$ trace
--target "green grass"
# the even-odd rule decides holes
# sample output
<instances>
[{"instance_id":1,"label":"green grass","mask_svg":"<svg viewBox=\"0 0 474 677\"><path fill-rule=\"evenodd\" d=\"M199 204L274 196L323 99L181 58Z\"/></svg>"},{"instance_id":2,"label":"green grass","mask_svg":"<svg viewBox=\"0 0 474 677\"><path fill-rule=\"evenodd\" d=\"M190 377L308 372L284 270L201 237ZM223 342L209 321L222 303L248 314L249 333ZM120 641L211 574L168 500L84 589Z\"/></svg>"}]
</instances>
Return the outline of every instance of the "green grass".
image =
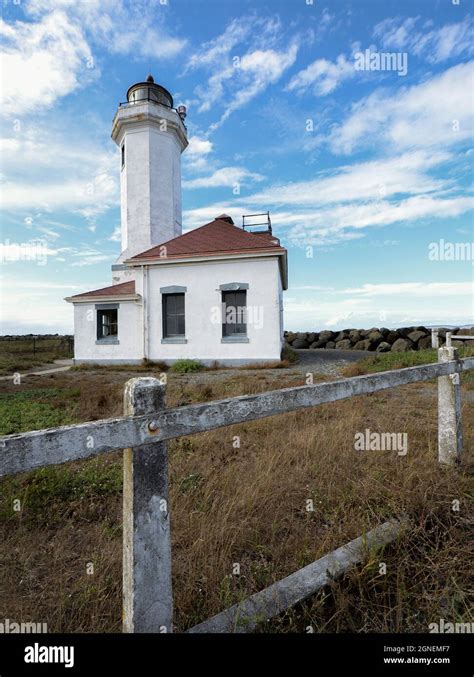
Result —
<instances>
[{"instance_id":1,"label":"green grass","mask_svg":"<svg viewBox=\"0 0 474 677\"><path fill-rule=\"evenodd\" d=\"M188 359L181 359L174 362L170 368L170 371L177 373L187 373L200 371L204 368L202 364L196 360Z\"/></svg>"},{"instance_id":2,"label":"green grass","mask_svg":"<svg viewBox=\"0 0 474 677\"><path fill-rule=\"evenodd\" d=\"M74 423L74 418L72 412L74 401L80 397L80 390L75 388L64 389L53 388L49 389L36 389L0 394L0 434L5 435L24 432Z\"/></svg>"},{"instance_id":3,"label":"green grass","mask_svg":"<svg viewBox=\"0 0 474 677\"><path fill-rule=\"evenodd\" d=\"M21 512L22 520L44 523L46 518L49 524L63 517L65 508L70 510L73 501L85 501L94 502L105 496L118 495L122 492L122 468L120 463L100 458L95 458L85 463L69 464L45 467L27 474L5 478L2 484L2 491L0 499L0 516L4 519L15 519L14 500L21 500ZM44 512L47 505L47 518Z\"/></svg>"},{"instance_id":4,"label":"green grass","mask_svg":"<svg viewBox=\"0 0 474 677\"><path fill-rule=\"evenodd\" d=\"M417 351L410 351L403 353L376 353L357 362L348 366L345 370L345 374L351 376L361 374L373 373L404 368L437 362L438 360L437 350L432 349ZM460 358L474 356L474 347L463 347L458 350Z\"/></svg>"}]
</instances>

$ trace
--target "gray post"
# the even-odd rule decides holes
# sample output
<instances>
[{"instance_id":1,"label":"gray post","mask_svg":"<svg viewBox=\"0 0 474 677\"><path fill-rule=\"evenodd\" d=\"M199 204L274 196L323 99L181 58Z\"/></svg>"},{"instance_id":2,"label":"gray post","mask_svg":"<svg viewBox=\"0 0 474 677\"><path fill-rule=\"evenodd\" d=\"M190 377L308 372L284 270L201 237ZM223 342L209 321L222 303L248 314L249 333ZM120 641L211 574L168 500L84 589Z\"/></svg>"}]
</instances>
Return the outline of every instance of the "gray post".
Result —
<instances>
[{"instance_id":1,"label":"gray post","mask_svg":"<svg viewBox=\"0 0 474 677\"><path fill-rule=\"evenodd\" d=\"M170 524L168 505L168 462L166 442L158 442L124 451L123 524L123 631L136 633L151 632L172 632L172 608ZM165 386L157 379L149 377L131 379L126 383L124 395L124 415L152 414L165 408ZM148 428L152 433L154 424Z\"/></svg>"},{"instance_id":2,"label":"gray post","mask_svg":"<svg viewBox=\"0 0 474 677\"><path fill-rule=\"evenodd\" d=\"M438 329L432 329L431 336L431 342L432 348L438 349L439 347L439 340Z\"/></svg>"},{"instance_id":3,"label":"gray post","mask_svg":"<svg viewBox=\"0 0 474 677\"><path fill-rule=\"evenodd\" d=\"M450 375L438 377L438 442L439 462L452 465L460 461L462 450L461 394L460 373L455 373ZM438 361L443 362L458 359L458 351L449 345L438 349Z\"/></svg>"}]
</instances>

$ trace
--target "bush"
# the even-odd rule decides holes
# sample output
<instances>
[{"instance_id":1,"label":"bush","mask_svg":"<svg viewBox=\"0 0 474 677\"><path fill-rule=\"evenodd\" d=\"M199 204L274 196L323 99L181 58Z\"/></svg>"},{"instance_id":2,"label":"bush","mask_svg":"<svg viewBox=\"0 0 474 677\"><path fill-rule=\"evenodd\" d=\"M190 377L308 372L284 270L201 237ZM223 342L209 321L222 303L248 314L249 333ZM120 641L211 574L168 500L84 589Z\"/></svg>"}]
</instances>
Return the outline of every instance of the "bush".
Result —
<instances>
[{"instance_id":1,"label":"bush","mask_svg":"<svg viewBox=\"0 0 474 677\"><path fill-rule=\"evenodd\" d=\"M170 368L170 371L180 373L185 373L201 371L203 369L203 365L199 362L195 360L189 359L181 359L174 362Z\"/></svg>"},{"instance_id":2,"label":"bush","mask_svg":"<svg viewBox=\"0 0 474 677\"><path fill-rule=\"evenodd\" d=\"M285 343L282 349L281 354L281 360L284 361L292 363L296 363L298 360L298 355L289 345Z\"/></svg>"}]
</instances>

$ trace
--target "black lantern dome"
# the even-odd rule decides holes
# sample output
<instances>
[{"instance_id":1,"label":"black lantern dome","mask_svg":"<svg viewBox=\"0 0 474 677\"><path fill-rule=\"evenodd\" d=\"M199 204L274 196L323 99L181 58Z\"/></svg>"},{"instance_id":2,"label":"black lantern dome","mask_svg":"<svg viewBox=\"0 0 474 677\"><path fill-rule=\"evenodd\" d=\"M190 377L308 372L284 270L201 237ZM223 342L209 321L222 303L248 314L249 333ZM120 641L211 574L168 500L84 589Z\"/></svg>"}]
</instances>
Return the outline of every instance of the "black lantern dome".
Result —
<instances>
[{"instance_id":1,"label":"black lantern dome","mask_svg":"<svg viewBox=\"0 0 474 677\"><path fill-rule=\"evenodd\" d=\"M160 85L156 84L152 75L150 73L147 78L146 82L140 82L133 85L127 90L127 102L131 104L138 103L145 101L152 101L168 107L173 108L173 98L169 91Z\"/></svg>"}]
</instances>

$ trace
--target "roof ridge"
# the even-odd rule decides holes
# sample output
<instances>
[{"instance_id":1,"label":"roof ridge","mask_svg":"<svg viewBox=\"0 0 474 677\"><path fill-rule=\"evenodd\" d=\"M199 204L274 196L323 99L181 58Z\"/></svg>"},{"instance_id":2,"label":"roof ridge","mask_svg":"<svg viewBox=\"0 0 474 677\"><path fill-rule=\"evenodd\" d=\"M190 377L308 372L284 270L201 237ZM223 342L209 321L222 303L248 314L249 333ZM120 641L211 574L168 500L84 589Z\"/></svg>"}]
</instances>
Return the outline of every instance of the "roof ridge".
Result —
<instances>
[{"instance_id":1,"label":"roof ridge","mask_svg":"<svg viewBox=\"0 0 474 677\"><path fill-rule=\"evenodd\" d=\"M209 222L178 236L149 248L130 258L131 261L141 259L158 257L163 258L163 248L169 249L166 257L186 256L213 253L255 249L262 249L281 248L279 239L269 233L267 238L255 237L257 233L249 232L226 219L216 218ZM205 232L212 229L212 236Z\"/></svg>"}]
</instances>

